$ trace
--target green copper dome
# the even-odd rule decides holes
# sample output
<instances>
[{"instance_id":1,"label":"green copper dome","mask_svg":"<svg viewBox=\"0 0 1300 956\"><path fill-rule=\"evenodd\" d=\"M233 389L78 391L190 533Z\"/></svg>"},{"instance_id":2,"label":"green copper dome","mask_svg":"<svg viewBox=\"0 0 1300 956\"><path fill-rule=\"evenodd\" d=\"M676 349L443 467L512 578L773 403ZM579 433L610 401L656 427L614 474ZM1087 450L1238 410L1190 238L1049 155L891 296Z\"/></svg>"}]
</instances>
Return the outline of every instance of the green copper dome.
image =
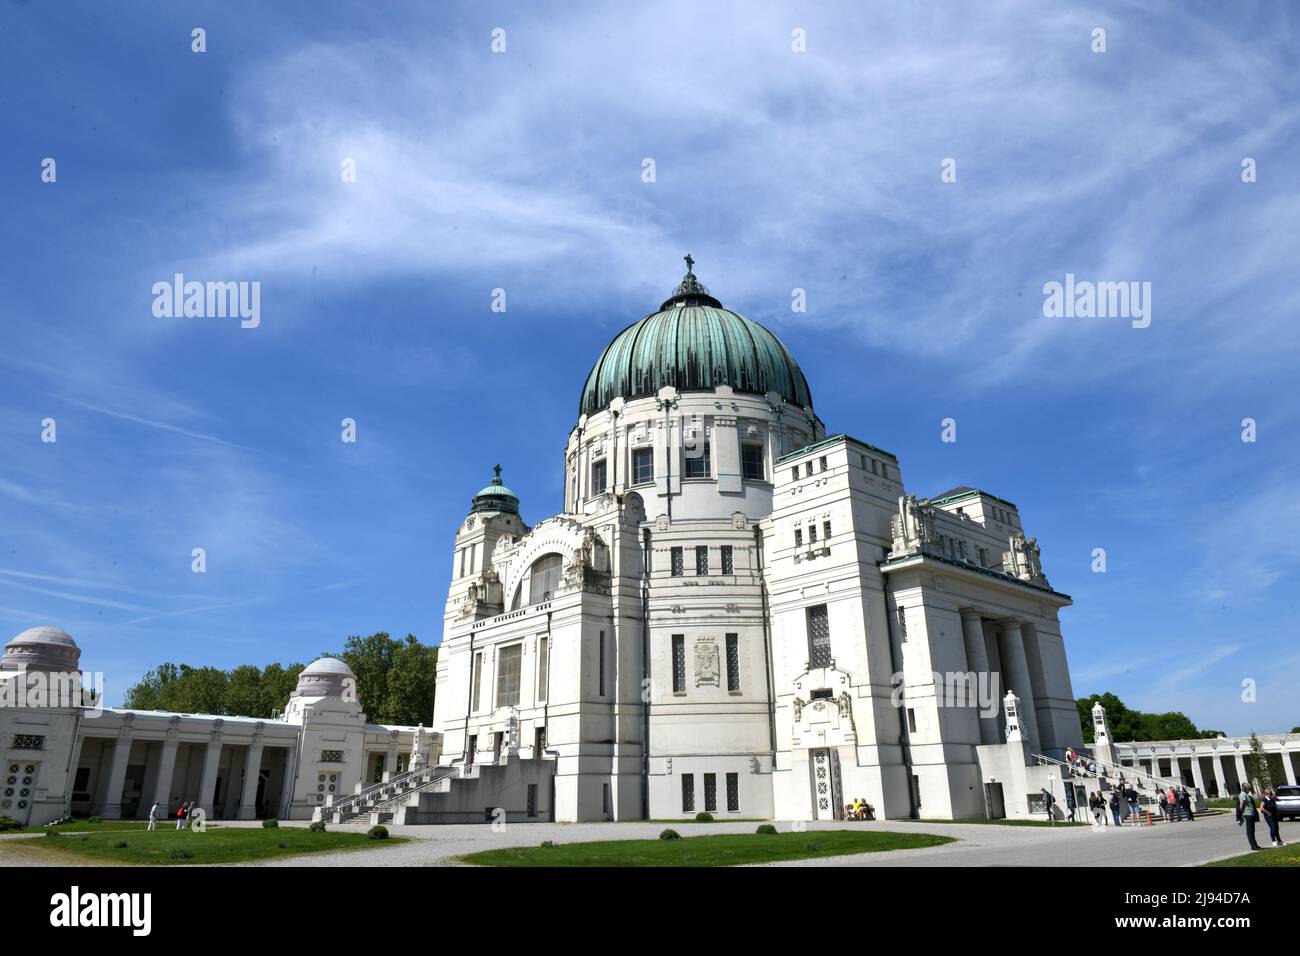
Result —
<instances>
[{"instance_id":1,"label":"green copper dome","mask_svg":"<svg viewBox=\"0 0 1300 956\"><path fill-rule=\"evenodd\" d=\"M490 511L515 514L519 514L519 499L501 480L501 467L498 463L494 468L494 477L490 483L476 494L472 500L470 513Z\"/></svg>"},{"instance_id":2,"label":"green copper dome","mask_svg":"<svg viewBox=\"0 0 1300 956\"><path fill-rule=\"evenodd\" d=\"M603 351L586 379L579 412L589 414L605 409L615 397L632 398L652 396L661 388L672 385L680 391L707 390L726 384L738 392L761 394L774 391L796 406L812 408L812 400L806 379L791 354L775 335L754 321L725 308L699 282L691 270L694 261L687 256L688 272L673 294L659 309L623 330Z\"/></svg>"}]
</instances>

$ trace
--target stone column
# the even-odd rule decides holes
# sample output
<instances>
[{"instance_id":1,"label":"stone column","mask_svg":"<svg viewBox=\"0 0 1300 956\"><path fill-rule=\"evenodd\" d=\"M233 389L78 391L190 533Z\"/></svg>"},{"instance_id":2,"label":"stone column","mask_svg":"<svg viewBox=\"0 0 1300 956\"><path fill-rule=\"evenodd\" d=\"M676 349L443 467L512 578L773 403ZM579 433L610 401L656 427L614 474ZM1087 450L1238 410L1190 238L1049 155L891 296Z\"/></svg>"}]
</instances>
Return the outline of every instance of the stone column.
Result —
<instances>
[{"instance_id":1,"label":"stone column","mask_svg":"<svg viewBox=\"0 0 1300 956\"><path fill-rule=\"evenodd\" d=\"M216 780L222 746L222 733L220 728L223 722L217 719L207 745L197 800L197 805L207 813L208 819L215 819L214 801Z\"/></svg>"},{"instance_id":2,"label":"stone column","mask_svg":"<svg viewBox=\"0 0 1300 956\"><path fill-rule=\"evenodd\" d=\"M1287 750L1284 743L1281 753L1281 759L1287 784L1292 786L1296 785L1296 777L1290 754Z\"/></svg>"},{"instance_id":3,"label":"stone column","mask_svg":"<svg viewBox=\"0 0 1300 956\"><path fill-rule=\"evenodd\" d=\"M976 674L976 688L981 686L980 681L991 680L991 675L980 615L975 609L965 609L960 612L967 664L968 668ZM996 711L990 715L978 714L980 744L995 744L1000 743ZM1001 688L994 688L994 704L1001 696ZM984 686L992 687L987 682Z\"/></svg>"},{"instance_id":4,"label":"stone column","mask_svg":"<svg viewBox=\"0 0 1300 956\"><path fill-rule=\"evenodd\" d=\"M154 795L153 802L158 804L160 812L160 818L165 820L169 816L170 805L170 787L173 779L175 762L178 749L178 739L179 733L176 726L168 729L162 748L160 763ZM175 719L179 724L179 718Z\"/></svg>"},{"instance_id":5,"label":"stone column","mask_svg":"<svg viewBox=\"0 0 1300 956\"><path fill-rule=\"evenodd\" d=\"M298 760L298 748L296 745L285 748L281 790L279 801L281 809L281 818L289 820L292 816L296 767Z\"/></svg>"},{"instance_id":6,"label":"stone column","mask_svg":"<svg viewBox=\"0 0 1300 956\"><path fill-rule=\"evenodd\" d=\"M1036 709L1024 646L1020 622L1014 620L1002 621L1001 626L1004 663L1008 673L1004 675L1009 685L1008 690L1014 692L1020 703L1019 709L1020 725L1026 744L1033 753L1037 753L1040 739L1036 719Z\"/></svg>"},{"instance_id":7,"label":"stone column","mask_svg":"<svg viewBox=\"0 0 1300 956\"><path fill-rule=\"evenodd\" d=\"M132 742L132 728L130 723L123 723L115 742L101 816L113 819L120 819L122 810L122 796Z\"/></svg>"},{"instance_id":8,"label":"stone column","mask_svg":"<svg viewBox=\"0 0 1300 956\"><path fill-rule=\"evenodd\" d=\"M263 749L263 734L256 733L247 751L244 770L244 778L239 807L237 813L237 820L252 820L256 818L256 795Z\"/></svg>"},{"instance_id":9,"label":"stone column","mask_svg":"<svg viewBox=\"0 0 1300 956\"><path fill-rule=\"evenodd\" d=\"M1217 796L1221 798L1227 796L1225 784L1225 776L1222 771L1218 753L1212 752L1210 757L1212 774L1216 784Z\"/></svg>"},{"instance_id":10,"label":"stone column","mask_svg":"<svg viewBox=\"0 0 1300 956\"><path fill-rule=\"evenodd\" d=\"M1203 797L1207 793L1198 755L1194 748L1191 757L1191 767L1193 776L1194 784L1196 788Z\"/></svg>"},{"instance_id":11,"label":"stone column","mask_svg":"<svg viewBox=\"0 0 1300 956\"><path fill-rule=\"evenodd\" d=\"M1247 773L1243 758L1240 752L1236 751L1234 755L1238 781L1239 786L1245 785L1250 782Z\"/></svg>"}]
</instances>

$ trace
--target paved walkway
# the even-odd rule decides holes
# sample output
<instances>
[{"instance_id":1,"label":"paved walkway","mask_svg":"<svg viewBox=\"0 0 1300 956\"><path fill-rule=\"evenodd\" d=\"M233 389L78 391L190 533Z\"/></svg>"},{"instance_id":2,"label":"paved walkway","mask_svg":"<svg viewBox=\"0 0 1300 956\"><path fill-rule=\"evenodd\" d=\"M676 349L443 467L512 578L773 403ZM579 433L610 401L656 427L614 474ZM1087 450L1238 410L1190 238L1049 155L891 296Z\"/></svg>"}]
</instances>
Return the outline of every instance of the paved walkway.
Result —
<instances>
[{"instance_id":1,"label":"paved walkway","mask_svg":"<svg viewBox=\"0 0 1300 956\"><path fill-rule=\"evenodd\" d=\"M937 847L770 864L796 866L1102 866L1111 867L1195 865L1247 852L1244 835L1230 814L1202 817L1193 823L1164 824L1146 828L1022 827L988 824L908 823L894 820L865 823L806 824L808 831L857 828L904 832L926 832L957 837L957 842ZM654 838L670 823L510 824L495 832L490 825L390 826L391 834L409 838L410 842L361 850L276 858L237 865L282 867L353 866L454 866L458 855L506 846L534 846L546 840L564 843L604 840ZM677 829L686 836L710 833L752 833L757 823L676 824ZM8 852L0 838L0 866L39 865L44 861L36 853ZM364 823L331 826L331 829L365 832ZM223 821L221 826L257 826L261 824ZM1300 839L1300 828L1293 828L1296 839ZM792 824L777 823L785 831ZM295 822L281 826L306 826Z\"/></svg>"}]
</instances>

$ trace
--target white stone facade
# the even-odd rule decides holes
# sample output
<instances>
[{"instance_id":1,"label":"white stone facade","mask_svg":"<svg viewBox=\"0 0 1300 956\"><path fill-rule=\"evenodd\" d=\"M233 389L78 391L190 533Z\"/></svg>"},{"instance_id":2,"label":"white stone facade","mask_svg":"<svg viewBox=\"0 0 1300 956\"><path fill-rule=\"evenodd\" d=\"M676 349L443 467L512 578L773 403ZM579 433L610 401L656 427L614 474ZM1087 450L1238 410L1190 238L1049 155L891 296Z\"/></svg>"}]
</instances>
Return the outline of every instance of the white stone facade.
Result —
<instances>
[{"instance_id":1,"label":"white stone facade","mask_svg":"<svg viewBox=\"0 0 1300 956\"><path fill-rule=\"evenodd\" d=\"M368 724L354 692L355 680L342 662L325 657L305 669L283 715L276 719L168 713L86 705L79 694L61 694L55 700L34 698L34 689L77 674L80 652L68 634L54 628L33 628L8 643L0 673L0 814L36 827L68 815L145 819L156 801L161 814L172 819L182 803L195 802L208 819L307 819L332 797L350 792L386 773L402 772L412 758L418 728ZM69 649L59 661L32 658L32 645ZM425 759L436 761L441 743L435 733L422 735Z\"/></svg>"}]
</instances>

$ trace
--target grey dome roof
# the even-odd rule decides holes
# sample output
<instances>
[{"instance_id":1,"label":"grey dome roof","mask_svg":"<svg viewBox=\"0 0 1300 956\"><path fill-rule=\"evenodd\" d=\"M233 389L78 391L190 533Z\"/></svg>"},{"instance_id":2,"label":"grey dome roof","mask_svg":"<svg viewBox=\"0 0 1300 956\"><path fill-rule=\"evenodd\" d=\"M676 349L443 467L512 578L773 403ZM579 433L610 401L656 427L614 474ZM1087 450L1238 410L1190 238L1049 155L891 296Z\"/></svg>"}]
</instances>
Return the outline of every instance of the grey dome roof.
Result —
<instances>
[{"instance_id":1,"label":"grey dome roof","mask_svg":"<svg viewBox=\"0 0 1300 956\"><path fill-rule=\"evenodd\" d=\"M23 631L5 645L3 658L0 662L0 669L9 670L35 669L76 671L79 663L80 650L73 638L64 630L51 626L36 626Z\"/></svg>"},{"instance_id":2,"label":"grey dome roof","mask_svg":"<svg viewBox=\"0 0 1300 956\"><path fill-rule=\"evenodd\" d=\"M77 644L67 632L59 628L51 626L37 626L25 630L12 639L11 644L52 644L76 648Z\"/></svg>"},{"instance_id":3,"label":"grey dome roof","mask_svg":"<svg viewBox=\"0 0 1300 956\"><path fill-rule=\"evenodd\" d=\"M307 666L300 674L293 696L343 696L349 688L355 694L356 679L353 672L343 660L327 656L320 658Z\"/></svg>"}]
</instances>

